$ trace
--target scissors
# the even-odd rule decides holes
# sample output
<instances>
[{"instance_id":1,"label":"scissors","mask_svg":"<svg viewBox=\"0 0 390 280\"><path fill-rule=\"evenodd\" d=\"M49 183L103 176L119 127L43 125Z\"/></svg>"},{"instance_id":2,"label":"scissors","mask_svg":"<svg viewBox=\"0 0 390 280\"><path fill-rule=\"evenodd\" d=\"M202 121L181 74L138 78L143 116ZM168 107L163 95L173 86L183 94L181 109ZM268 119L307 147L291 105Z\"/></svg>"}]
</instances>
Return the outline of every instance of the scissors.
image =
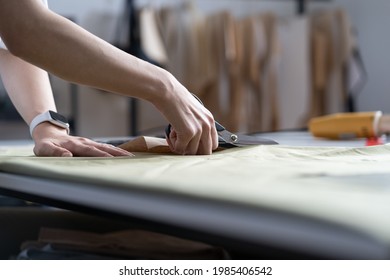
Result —
<instances>
[{"instance_id":1,"label":"scissors","mask_svg":"<svg viewBox=\"0 0 390 280\"><path fill-rule=\"evenodd\" d=\"M219 140L219 147L228 148L236 147L240 147L254 145L277 145L278 143L272 139L262 138L261 137L242 134L236 134L226 130L227 129L215 120L215 126L218 134ZM166 137L169 138L172 127L170 123L165 130ZM202 101L195 95L193 95L199 102L203 105Z\"/></svg>"}]
</instances>

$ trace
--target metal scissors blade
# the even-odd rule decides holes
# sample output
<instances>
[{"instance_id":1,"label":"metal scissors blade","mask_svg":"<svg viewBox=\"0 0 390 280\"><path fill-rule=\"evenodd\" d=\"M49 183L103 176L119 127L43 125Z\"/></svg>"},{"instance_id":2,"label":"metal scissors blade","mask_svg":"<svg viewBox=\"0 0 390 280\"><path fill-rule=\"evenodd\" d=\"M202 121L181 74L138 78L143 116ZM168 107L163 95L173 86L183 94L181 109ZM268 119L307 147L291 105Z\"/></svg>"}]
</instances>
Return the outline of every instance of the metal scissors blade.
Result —
<instances>
[{"instance_id":1,"label":"metal scissors blade","mask_svg":"<svg viewBox=\"0 0 390 280\"><path fill-rule=\"evenodd\" d=\"M262 145L274 145L278 144L277 142L271 139L263 138L255 136L244 135L240 134L236 134L232 133L227 130L220 124L216 121L215 122L216 127L219 137L219 143L225 143L232 146L237 146Z\"/></svg>"}]
</instances>

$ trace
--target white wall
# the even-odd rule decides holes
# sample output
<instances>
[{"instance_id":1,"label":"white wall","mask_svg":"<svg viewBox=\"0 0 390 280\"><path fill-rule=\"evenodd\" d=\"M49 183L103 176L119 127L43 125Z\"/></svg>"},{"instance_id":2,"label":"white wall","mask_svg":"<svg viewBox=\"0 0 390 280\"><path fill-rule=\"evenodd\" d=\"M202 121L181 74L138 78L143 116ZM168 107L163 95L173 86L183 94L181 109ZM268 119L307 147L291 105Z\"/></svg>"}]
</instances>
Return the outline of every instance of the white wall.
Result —
<instances>
[{"instance_id":1,"label":"white wall","mask_svg":"<svg viewBox=\"0 0 390 280\"><path fill-rule=\"evenodd\" d=\"M358 109L362 111L375 110L381 110L390 114L390 0L333 0L337 3L346 8L350 15L353 22L357 28L359 35L359 43L367 69L369 77L368 83L358 98Z\"/></svg>"},{"instance_id":2,"label":"white wall","mask_svg":"<svg viewBox=\"0 0 390 280\"><path fill-rule=\"evenodd\" d=\"M359 33L359 42L369 75L369 81L358 98L357 103L359 110L381 110L390 113L390 11L390 0L333 0L331 5L338 5L346 8ZM88 17L92 14L97 13L117 13L121 8L122 4L122 0L68 0L64 1L52 0L49 6L54 10L62 14L76 16L78 22L82 25L88 25L86 22ZM197 3L201 10L208 12L212 12L222 8L230 7L237 15L243 15L255 9L268 9L277 11L282 14L292 14L295 10L295 3L286 1L238 0L220 0L216 1L206 0L196 0ZM179 0L137 0L138 5L151 5L174 4L183 1ZM326 6L329 4L315 3L309 4L311 9L321 6Z\"/></svg>"},{"instance_id":3,"label":"white wall","mask_svg":"<svg viewBox=\"0 0 390 280\"><path fill-rule=\"evenodd\" d=\"M349 14L359 33L359 43L369 76L369 81L357 99L358 110L364 111L373 110L381 110L390 114L390 18L390 0L332 0L331 3L309 3L310 9L332 5L345 7ZM60 14L74 18L78 24L107 40L111 41L115 39L116 25L115 19L123 7L123 0L49 0L49 7ZM244 15L260 9L267 10L272 10L282 15L294 15L296 8L294 1L256 0L194 0L202 11L209 13L222 9L228 8L238 16ZM183 0L137 0L138 5L148 5L159 6L163 4L175 4L183 2ZM66 96L60 92L60 96Z\"/></svg>"},{"instance_id":4,"label":"white wall","mask_svg":"<svg viewBox=\"0 0 390 280\"><path fill-rule=\"evenodd\" d=\"M193 0L197 7L203 12L207 13L211 13L219 11L222 9L228 9L232 11L236 16L242 16L252 12L260 9L268 11L274 11L279 14L286 15L294 13L296 9L295 1L280 1L270 0L266 1L260 0ZM185 0L136 0L136 3L140 6L147 5L151 5L155 7L159 7L163 5L173 5L178 3L185 2Z\"/></svg>"},{"instance_id":5,"label":"white wall","mask_svg":"<svg viewBox=\"0 0 390 280\"><path fill-rule=\"evenodd\" d=\"M129 127L126 108L117 105L122 104L116 96L105 95L103 101L100 93L95 93L83 87L79 87L80 93L78 97L79 105L78 120L79 134L87 137L110 136L126 135L128 132L125 127ZM108 41L112 42L116 41L117 23L115 19L119 15L124 4L123 0L69 0L65 1L55 0L50 0L49 5L52 10L62 15L73 18L76 22L88 30ZM245 0L245 2L234 0L196 0L196 4L202 12L211 13L225 9L229 9L237 16L241 16L261 10L269 11L270 10L282 15L294 15L296 8L294 1L271 1ZM167 122L161 116L154 107L142 101L139 108L140 113L138 121L140 131L151 131L151 133L161 133L161 128L164 128ZM54 79L53 88L55 89L57 104L68 104L66 91L69 91L58 80ZM176 5L184 0L136 0L137 6L151 5L158 8L162 5ZM100 122L95 115L88 114L90 107L99 111L99 118L105 122ZM114 110L106 111L107 104L115 106ZM111 126L107 128L102 123L116 123L115 127ZM59 110L64 113L69 112L69 108L62 108Z\"/></svg>"},{"instance_id":6,"label":"white wall","mask_svg":"<svg viewBox=\"0 0 390 280\"><path fill-rule=\"evenodd\" d=\"M234 11L235 15L241 15L246 14L250 11L259 9L272 10L284 13L290 13L295 11L295 6L294 1L282 1L268 0L269 1L258 0L193 0L202 11L209 13L217 11L224 8L228 8ZM49 5L51 9L64 15L70 15L75 16L82 21L90 12L118 12L123 4L123 0L49 0ZM163 5L176 5L174 4L185 2L185 0L136 0L136 5L139 6L150 5L154 7L159 7Z\"/></svg>"},{"instance_id":7,"label":"white wall","mask_svg":"<svg viewBox=\"0 0 390 280\"><path fill-rule=\"evenodd\" d=\"M88 0L49 0L49 5L50 9L63 15L70 15L75 17L82 22L85 17L89 14L98 11L98 12L117 13L120 9L122 4L122 0L92 0L94 1Z\"/></svg>"}]
</instances>

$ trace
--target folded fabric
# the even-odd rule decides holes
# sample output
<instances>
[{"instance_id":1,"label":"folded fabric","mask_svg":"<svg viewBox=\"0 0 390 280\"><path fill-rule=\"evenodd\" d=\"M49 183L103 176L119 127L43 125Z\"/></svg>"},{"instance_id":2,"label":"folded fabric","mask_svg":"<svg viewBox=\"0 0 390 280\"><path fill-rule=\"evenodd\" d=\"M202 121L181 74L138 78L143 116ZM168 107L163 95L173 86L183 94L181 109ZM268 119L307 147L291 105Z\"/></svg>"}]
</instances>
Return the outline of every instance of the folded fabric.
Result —
<instances>
[{"instance_id":1,"label":"folded fabric","mask_svg":"<svg viewBox=\"0 0 390 280\"><path fill-rule=\"evenodd\" d=\"M118 146L121 148L130 152L138 152L159 153L172 153L165 139L161 138L142 136L141 136L126 142Z\"/></svg>"},{"instance_id":2,"label":"folded fabric","mask_svg":"<svg viewBox=\"0 0 390 280\"><path fill-rule=\"evenodd\" d=\"M167 154L173 154L166 140L162 138L144 136L140 136L136 138L128 141L118 146L119 147L130 152L148 153ZM222 140L220 140L219 146L214 152L220 151L229 148L233 147L231 144L227 143Z\"/></svg>"}]
</instances>

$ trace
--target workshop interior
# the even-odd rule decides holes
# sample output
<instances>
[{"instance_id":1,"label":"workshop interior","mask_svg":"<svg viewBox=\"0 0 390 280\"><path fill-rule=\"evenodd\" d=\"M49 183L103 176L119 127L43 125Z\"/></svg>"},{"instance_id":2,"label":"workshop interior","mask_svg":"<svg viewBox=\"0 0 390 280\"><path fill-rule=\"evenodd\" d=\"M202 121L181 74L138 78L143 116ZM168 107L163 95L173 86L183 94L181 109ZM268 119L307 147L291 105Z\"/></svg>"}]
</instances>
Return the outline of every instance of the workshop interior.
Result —
<instances>
[{"instance_id":1,"label":"workshop interior","mask_svg":"<svg viewBox=\"0 0 390 280\"><path fill-rule=\"evenodd\" d=\"M131 98L68 82L50 73L50 79L58 112L67 118L72 134L114 144L134 152L136 159L131 162L110 160L106 163L80 158L73 167L57 158L43 160L35 157L31 151L33 143L28 129L0 82L0 259L328 259L390 259L390 222L386 218L390 213L390 177L387 170L390 165L390 151L386 136L390 131L390 53L389 25L390 4L385 0L96 0L48 0L49 8L124 51L169 71L212 113L220 128L220 149L203 160L203 156L179 156L170 154L165 138L168 122L154 106L144 100ZM130 142L141 138L148 143Z\"/></svg>"}]
</instances>

